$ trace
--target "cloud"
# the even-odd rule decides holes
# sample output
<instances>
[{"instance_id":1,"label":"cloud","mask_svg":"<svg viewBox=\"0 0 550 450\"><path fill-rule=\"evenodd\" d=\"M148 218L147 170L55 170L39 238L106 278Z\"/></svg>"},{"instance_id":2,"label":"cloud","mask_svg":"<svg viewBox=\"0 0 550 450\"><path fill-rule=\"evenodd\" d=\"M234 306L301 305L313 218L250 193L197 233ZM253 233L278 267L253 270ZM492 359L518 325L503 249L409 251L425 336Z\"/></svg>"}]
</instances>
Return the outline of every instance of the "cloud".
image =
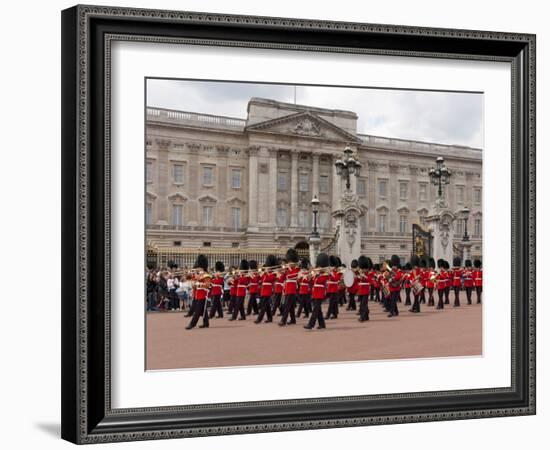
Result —
<instances>
[{"instance_id":1,"label":"cloud","mask_svg":"<svg viewBox=\"0 0 550 450\"><path fill-rule=\"evenodd\" d=\"M483 95L475 93L463 93L352 88L309 86L296 86L296 103L311 106L352 111L358 114L358 133L450 144L483 147ZM153 106L234 117L246 118L247 103L251 97L263 97L285 102L293 103L295 90L294 85L172 80L148 80L147 104Z\"/></svg>"}]
</instances>

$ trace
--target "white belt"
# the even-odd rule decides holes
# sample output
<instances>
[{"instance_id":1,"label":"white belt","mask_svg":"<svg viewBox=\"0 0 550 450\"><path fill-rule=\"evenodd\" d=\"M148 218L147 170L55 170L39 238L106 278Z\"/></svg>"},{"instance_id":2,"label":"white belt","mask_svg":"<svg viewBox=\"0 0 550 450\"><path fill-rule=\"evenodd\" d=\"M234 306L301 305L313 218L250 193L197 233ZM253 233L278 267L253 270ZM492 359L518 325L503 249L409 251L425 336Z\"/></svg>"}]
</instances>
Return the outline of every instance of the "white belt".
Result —
<instances>
[{"instance_id":1,"label":"white belt","mask_svg":"<svg viewBox=\"0 0 550 450\"><path fill-rule=\"evenodd\" d=\"M358 283L359 286L363 286L367 285L367 286L371 284L369 283Z\"/></svg>"},{"instance_id":2,"label":"white belt","mask_svg":"<svg viewBox=\"0 0 550 450\"><path fill-rule=\"evenodd\" d=\"M262 282L262 285L272 285L272 283L270 282Z\"/></svg>"},{"instance_id":3,"label":"white belt","mask_svg":"<svg viewBox=\"0 0 550 450\"><path fill-rule=\"evenodd\" d=\"M328 284L338 284L338 282L334 281L327 281Z\"/></svg>"},{"instance_id":4,"label":"white belt","mask_svg":"<svg viewBox=\"0 0 550 450\"><path fill-rule=\"evenodd\" d=\"M325 288L325 286L320 284L314 284L314 287L323 288Z\"/></svg>"},{"instance_id":5,"label":"white belt","mask_svg":"<svg viewBox=\"0 0 550 450\"><path fill-rule=\"evenodd\" d=\"M259 284L257 283L250 283L249 286L256 286Z\"/></svg>"}]
</instances>

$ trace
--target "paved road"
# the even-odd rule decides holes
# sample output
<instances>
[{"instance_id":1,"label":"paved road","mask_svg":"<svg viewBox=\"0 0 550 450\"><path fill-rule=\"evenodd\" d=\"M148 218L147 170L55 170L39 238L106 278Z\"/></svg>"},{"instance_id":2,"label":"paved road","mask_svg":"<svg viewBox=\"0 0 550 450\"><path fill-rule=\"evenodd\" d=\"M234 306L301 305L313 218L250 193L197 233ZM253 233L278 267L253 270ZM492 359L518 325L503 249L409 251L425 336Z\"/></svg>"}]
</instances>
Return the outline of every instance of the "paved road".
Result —
<instances>
[{"instance_id":1,"label":"paved road","mask_svg":"<svg viewBox=\"0 0 550 450\"><path fill-rule=\"evenodd\" d=\"M253 324L254 316L250 316L244 321L229 322L226 317L211 320L209 329L184 330L190 319L183 316L182 312L147 313L147 369L160 369L238 366L272 364L347 361L452 356L480 355L482 350L482 305L466 305L465 299L461 299L462 306L456 309L447 304L442 311L422 304L422 313L416 314L408 312L408 308L399 302L400 316L388 319L379 304L370 303L371 316L369 322L359 323L354 311L347 312L341 306L339 319L327 321L327 328L323 330L304 330L305 318L299 319L297 325L278 326L275 322L268 324ZM451 293L451 305L454 297Z\"/></svg>"}]
</instances>

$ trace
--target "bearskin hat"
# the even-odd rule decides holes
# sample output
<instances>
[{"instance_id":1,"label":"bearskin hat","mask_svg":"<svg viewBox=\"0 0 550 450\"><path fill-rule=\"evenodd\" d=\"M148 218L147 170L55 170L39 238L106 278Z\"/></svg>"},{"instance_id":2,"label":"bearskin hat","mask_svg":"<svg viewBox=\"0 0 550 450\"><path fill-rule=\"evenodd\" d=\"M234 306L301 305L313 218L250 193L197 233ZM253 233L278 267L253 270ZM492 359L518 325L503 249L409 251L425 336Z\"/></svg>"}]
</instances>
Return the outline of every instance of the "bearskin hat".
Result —
<instances>
[{"instance_id":1,"label":"bearskin hat","mask_svg":"<svg viewBox=\"0 0 550 450\"><path fill-rule=\"evenodd\" d=\"M377 263L373 265L373 269L376 271L380 271L380 264Z\"/></svg>"},{"instance_id":2,"label":"bearskin hat","mask_svg":"<svg viewBox=\"0 0 550 450\"><path fill-rule=\"evenodd\" d=\"M249 268L253 270L256 270L258 268L258 264L256 260L250 260L249 263Z\"/></svg>"},{"instance_id":3,"label":"bearskin hat","mask_svg":"<svg viewBox=\"0 0 550 450\"><path fill-rule=\"evenodd\" d=\"M391 267L395 267L399 268L401 264L400 264L401 262L399 256L395 255L392 255L390 261L390 265Z\"/></svg>"},{"instance_id":4,"label":"bearskin hat","mask_svg":"<svg viewBox=\"0 0 550 450\"><path fill-rule=\"evenodd\" d=\"M353 269L358 267L358 261L357 259L353 259L351 262L351 268Z\"/></svg>"},{"instance_id":5,"label":"bearskin hat","mask_svg":"<svg viewBox=\"0 0 550 450\"><path fill-rule=\"evenodd\" d=\"M475 269L476 268L480 268L482 267L482 263L481 260L477 259L475 259L473 264L474 264Z\"/></svg>"},{"instance_id":6,"label":"bearskin hat","mask_svg":"<svg viewBox=\"0 0 550 450\"><path fill-rule=\"evenodd\" d=\"M246 259L242 259L244 260L241 260L239 268L241 270L248 270L249 268L249 264L247 260Z\"/></svg>"},{"instance_id":7,"label":"bearskin hat","mask_svg":"<svg viewBox=\"0 0 550 450\"><path fill-rule=\"evenodd\" d=\"M300 268L303 269L308 269L309 265L310 265L309 260L307 257L303 257L300 262Z\"/></svg>"},{"instance_id":8,"label":"bearskin hat","mask_svg":"<svg viewBox=\"0 0 550 450\"><path fill-rule=\"evenodd\" d=\"M268 254L270 255L267 255L264 266L267 267L269 267L276 266L278 263L276 256L272 254Z\"/></svg>"},{"instance_id":9,"label":"bearskin hat","mask_svg":"<svg viewBox=\"0 0 550 450\"><path fill-rule=\"evenodd\" d=\"M410 264L412 267L418 267L420 264L420 260L418 256L416 255L414 255L411 257Z\"/></svg>"},{"instance_id":10,"label":"bearskin hat","mask_svg":"<svg viewBox=\"0 0 550 450\"><path fill-rule=\"evenodd\" d=\"M456 267L460 267L461 265L461 258L459 256L455 256L453 259L453 266Z\"/></svg>"},{"instance_id":11,"label":"bearskin hat","mask_svg":"<svg viewBox=\"0 0 550 450\"><path fill-rule=\"evenodd\" d=\"M208 258L203 254L199 254L195 262L194 268L200 268L207 272L208 269Z\"/></svg>"},{"instance_id":12,"label":"bearskin hat","mask_svg":"<svg viewBox=\"0 0 550 450\"><path fill-rule=\"evenodd\" d=\"M434 258L430 257L428 262L428 266L431 268L435 268L436 266Z\"/></svg>"},{"instance_id":13,"label":"bearskin hat","mask_svg":"<svg viewBox=\"0 0 550 450\"><path fill-rule=\"evenodd\" d=\"M405 270L411 270L412 268L411 264L408 261L405 265Z\"/></svg>"},{"instance_id":14,"label":"bearskin hat","mask_svg":"<svg viewBox=\"0 0 550 450\"><path fill-rule=\"evenodd\" d=\"M328 267L329 265L329 256L325 253L319 253L316 259L316 267Z\"/></svg>"},{"instance_id":15,"label":"bearskin hat","mask_svg":"<svg viewBox=\"0 0 550 450\"><path fill-rule=\"evenodd\" d=\"M472 267L472 263L471 260L467 259L465 262L465 267Z\"/></svg>"},{"instance_id":16,"label":"bearskin hat","mask_svg":"<svg viewBox=\"0 0 550 450\"><path fill-rule=\"evenodd\" d=\"M448 261L446 259L444 262L444 269L446 269L446 270L450 269L450 265Z\"/></svg>"},{"instance_id":17,"label":"bearskin hat","mask_svg":"<svg viewBox=\"0 0 550 450\"><path fill-rule=\"evenodd\" d=\"M355 261L356 261L359 268L365 270L369 269L368 268L368 260L366 256L362 255L356 260L352 261L352 267L354 267L353 265Z\"/></svg>"},{"instance_id":18,"label":"bearskin hat","mask_svg":"<svg viewBox=\"0 0 550 450\"><path fill-rule=\"evenodd\" d=\"M215 264L215 270L218 272L223 272L225 269L224 263L221 261L217 261Z\"/></svg>"},{"instance_id":19,"label":"bearskin hat","mask_svg":"<svg viewBox=\"0 0 550 450\"><path fill-rule=\"evenodd\" d=\"M339 256L336 256L337 263L338 267L342 267L342 266L346 267L345 266Z\"/></svg>"},{"instance_id":20,"label":"bearskin hat","mask_svg":"<svg viewBox=\"0 0 550 450\"><path fill-rule=\"evenodd\" d=\"M444 264L445 264L443 259L438 259L437 262L437 268L444 268Z\"/></svg>"},{"instance_id":21,"label":"bearskin hat","mask_svg":"<svg viewBox=\"0 0 550 450\"><path fill-rule=\"evenodd\" d=\"M420 267L425 268L427 267L427 260L425 258L421 258L423 259L420 259Z\"/></svg>"},{"instance_id":22,"label":"bearskin hat","mask_svg":"<svg viewBox=\"0 0 550 450\"><path fill-rule=\"evenodd\" d=\"M286 262L292 263L296 263L299 262L299 258L298 254L294 248L289 248L287 251L285 256Z\"/></svg>"},{"instance_id":23,"label":"bearskin hat","mask_svg":"<svg viewBox=\"0 0 550 450\"><path fill-rule=\"evenodd\" d=\"M339 264L338 257L334 255L331 255L329 258L329 265L332 267L339 267Z\"/></svg>"}]
</instances>

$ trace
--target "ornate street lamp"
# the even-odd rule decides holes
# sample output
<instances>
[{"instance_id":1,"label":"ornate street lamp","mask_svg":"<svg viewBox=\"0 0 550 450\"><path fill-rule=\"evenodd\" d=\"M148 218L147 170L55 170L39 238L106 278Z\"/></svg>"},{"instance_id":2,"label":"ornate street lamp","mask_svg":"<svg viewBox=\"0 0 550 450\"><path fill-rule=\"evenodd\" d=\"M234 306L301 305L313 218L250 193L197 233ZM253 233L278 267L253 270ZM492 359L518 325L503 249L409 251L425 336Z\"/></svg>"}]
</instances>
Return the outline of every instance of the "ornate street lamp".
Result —
<instances>
[{"instance_id":1,"label":"ornate street lamp","mask_svg":"<svg viewBox=\"0 0 550 450\"><path fill-rule=\"evenodd\" d=\"M467 224L469 216L470 211L468 207L466 206L459 212L460 214L460 218L465 221L464 222L464 234L462 238L462 241L469 241L469 237L467 229Z\"/></svg>"},{"instance_id":2,"label":"ornate street lamp","mask_svg":"<svg viewBox=\"0 0 550 450\"><path fill-rule=\"evenodd\" d=\"M450 183L451 172L444 164L444 158L439 156L436 160L436 168L430 168L429 174L431 181L433 185L438 186L438 197L441 198L442 196L442 186Z\"/></svg>"},{"instance_id":3,"label":"ornate street lamp","mask_svg":"<svg viewBox=\"0 0 550 450\"><path fill-rule=\"evenodd\" d=\"M359 177L362 165L353 155L353 151L348 145L344 150L344 158L335 160L336 171L339 176L346 180L346 188L349 192L351 186L350 179L350 175L354 174Z\"/></svg>"},{"instance_id":4,"label":"ornate street lamp","mask_svg":"<svg viewBox=\"0 0 550 450\"><path fill-rule=\"evenodd\" d=\"M320 203L317 197L318 196L314 196L311 202L314 222L313 220L313 229L311 235L314 237L319 237L319 233L317 229L317 218L319 203Z\"/></svg>"}]
</instances>

